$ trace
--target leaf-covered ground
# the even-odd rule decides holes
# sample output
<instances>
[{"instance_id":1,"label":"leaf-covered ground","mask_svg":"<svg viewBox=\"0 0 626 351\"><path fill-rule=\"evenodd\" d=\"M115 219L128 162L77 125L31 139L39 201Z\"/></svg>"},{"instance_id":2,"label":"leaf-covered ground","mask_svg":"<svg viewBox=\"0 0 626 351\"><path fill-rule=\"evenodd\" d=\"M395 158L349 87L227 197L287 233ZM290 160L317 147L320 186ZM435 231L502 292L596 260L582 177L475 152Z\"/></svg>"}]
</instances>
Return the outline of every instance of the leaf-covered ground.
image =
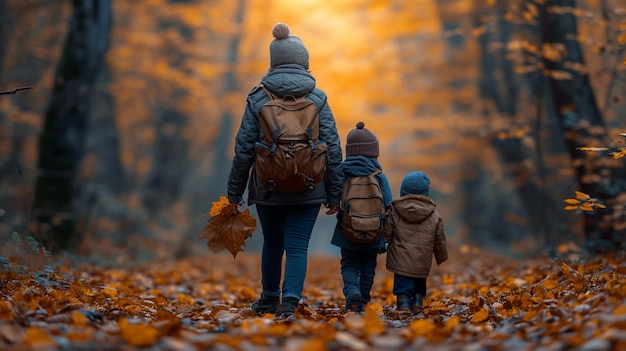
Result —
<instances>
[{"instance_id":1,"label":"leaf-covered ground","mask_svg":"<svg viewBox=\"0 0 626 351\"><path fill-rule=\"evenodd\" d=\"M58 349L151 350L347 350L403 350L435 347L439 350L625 350L626 345L626 264L619 258L596 258L585 263L547 258L519 261L467 251L453 255L449 261L434 269L429 280L429 292L422 313L399 313L393 309L395 300L391 293L392 277L384 268L384 255L381 255L373 293L373 302L363 314L342 312L343 300L338 257L310 257L303 300L294 321L274 321L272 315L256 316L248 307L260 294L259 255L242 252L235 259L229 254L208 253L203 257L172 262L150 262L113 268L90 265L77 265L73 268L29 268L12 263L0 272L0 350Z\"/></svg>"}]
</instances>

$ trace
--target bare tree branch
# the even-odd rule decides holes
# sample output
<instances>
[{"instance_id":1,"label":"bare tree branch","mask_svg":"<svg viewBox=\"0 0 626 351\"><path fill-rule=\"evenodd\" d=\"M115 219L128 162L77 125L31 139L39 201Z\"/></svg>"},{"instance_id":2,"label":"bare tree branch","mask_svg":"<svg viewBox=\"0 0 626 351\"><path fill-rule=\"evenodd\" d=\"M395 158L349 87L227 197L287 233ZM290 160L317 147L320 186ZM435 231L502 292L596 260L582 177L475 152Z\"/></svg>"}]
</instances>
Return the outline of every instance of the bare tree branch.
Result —
<instances>
[{"instance_id":1,"label":"bare tree branch","mask_svg":"<svg viewBox=\"0 0 626 351\"><path fill-rule=\"evenodd\" d=\"M29 89L33 89L35 87L33 86L21 86L23 87L18 87L12 90L8 90L0 91L0 95L11 94L16 94L17 91Z\"/></svg>"}]
</instances>

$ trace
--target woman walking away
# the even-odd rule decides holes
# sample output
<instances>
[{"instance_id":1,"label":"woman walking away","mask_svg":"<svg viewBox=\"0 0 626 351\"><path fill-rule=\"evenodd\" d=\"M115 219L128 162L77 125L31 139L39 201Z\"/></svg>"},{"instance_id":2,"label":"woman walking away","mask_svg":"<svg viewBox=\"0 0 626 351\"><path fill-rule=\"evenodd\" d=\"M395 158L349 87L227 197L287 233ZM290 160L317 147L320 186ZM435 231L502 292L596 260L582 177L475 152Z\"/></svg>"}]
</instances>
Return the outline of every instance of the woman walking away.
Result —
<instances>
[{"instance_id":1,"label":"woman walking away","mask_svg":"<svg viewBox=\"0 0 626 351\"><path fill-rule=\"evenodd\" d=\"M294 316L301 298L306 273L309 241L321 204L327 205L327 215L336 214L340 200L342 183L342 152L334 118L328 103L326 94L316 86L316 80L309 71L309 54L301 39L291 34L287 24L277 23L272 30L274 38L270 45L270 68L258 86L254 87L248 95L244 114L235 141L235 153L228 182L228 197L233 207L241 204L244 191L248 187L248 205L256 205L263 235L263 244L261 260L262 292L260 299L252 304L251 308L258 313L275 313L278 320ZM284 104L295 104L308 111L304 117L292 117L290 109L280 110ZM283 277L282 263L283 254L286 258ZM303 135L296 135L298 131L303 131Z\"/></svg>"}]
</instances>

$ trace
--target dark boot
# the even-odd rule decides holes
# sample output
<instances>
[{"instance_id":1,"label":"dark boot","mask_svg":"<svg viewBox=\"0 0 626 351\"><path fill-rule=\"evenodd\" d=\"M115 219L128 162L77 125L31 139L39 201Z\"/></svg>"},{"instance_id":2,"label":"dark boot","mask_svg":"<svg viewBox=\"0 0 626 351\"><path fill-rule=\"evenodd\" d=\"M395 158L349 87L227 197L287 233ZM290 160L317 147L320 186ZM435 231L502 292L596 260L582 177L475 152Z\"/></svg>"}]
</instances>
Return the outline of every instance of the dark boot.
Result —
<instances>
[{"instance_id":1,"label":"dark boot","mask_svg":"<svg viewBox=\"0 0 626 351\"><path fill-rule=\"evenodd\" d=\"M423 299L424 297L420 294L416 294L414 297L413 302L413 306L416 307L422 308L423 306Z\"/></svg>"},{"instance_id":2,"label":"dark boot","mask_svg":"<svg viewBox=\"0 0 626 351\"><path fill-rule=\"evenodd\" d=\"M371 302L371 297L369 298L362 298L361 301L361 311L363 311L366 305Z\"/></svg>"},{"instance_id":3,"label":"dark boot","mask_svg":"<svg viewBox=\"0 0 626 351\"><path fill-rule=\"evenodd\" d=\"M266 296L262 294L260 299L256 301L251 305L251 309L260 314L267 313L275 313L279 305L279 296Z\"/></svg>"},{"instance_id":4,"label":"dark boot","mask_svg":"<svg viewBox=\"0 0 626 351\"><path fill-rule=\"evenodd\" d=\"M282 303L278 307L276 314L276 319L287 319L294 316L299 304L299 299L291 297L283 298Z\"/></svg>"},{"instance_id":5,"label":"dark boot","mask_svg":"<svg viewBox=\"0 0 626 351\"><path fill-rule=\"evenodd\" d=\"M363 305L361 293L356 291L351 293L347 296L346 301L345 312L349 311L360 312L363 310Z\"/></svg>"},{"instance_id":6,"label":"dark boot","mask_svg":"<svg viewBox=\"0 0 626 351\"><path fill-rule=\"evenodd\" d=\"M402 311L409 311L412 304L412 300L410 296L405 294L398 294L397 297L397 310Z\"/></svg>"}]
</instances>

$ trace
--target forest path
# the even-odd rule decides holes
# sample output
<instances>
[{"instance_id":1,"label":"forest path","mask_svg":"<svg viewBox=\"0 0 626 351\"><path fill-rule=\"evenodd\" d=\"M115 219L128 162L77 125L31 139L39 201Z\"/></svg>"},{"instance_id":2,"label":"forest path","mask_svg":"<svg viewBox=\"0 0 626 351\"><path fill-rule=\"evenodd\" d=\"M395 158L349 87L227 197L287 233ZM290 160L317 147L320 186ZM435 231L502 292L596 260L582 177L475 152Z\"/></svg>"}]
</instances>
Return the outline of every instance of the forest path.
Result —
<instances>
[{"instance_id":1,"label":"forest path","mask_svg":"<svg viewBox=\"0 0 626 351\"><path fill-rule=\"evenodd\" d=\"M107 268L88 264L65 267L33 269L11 264L0 272L0 350L22 350L28 346L37 349L96 349L197 350L204 349L243 350L274 349L297 350L404 350L436 345L438 350L541 349L620 350L626 346L626 263L621 259L606 256L584 264L573 263L573 255L565 256L567 260L542 258L527 260L514 260L471 250L452 253L448 261L433 270L429 280L429 290L422 313L399 313L394 310L395 298L391 293L394 278L384 267L384 255L381 255L372 293L373 300L363 313L343 313L342 285L338 257L314 255L310 257L303 300L293 321L274 321L274 315L258 316L248 307L260 294L260 254L240 252L235 259L229 254L212 254L181 260L136 263Z\"/></svg>"}]
</instances>

